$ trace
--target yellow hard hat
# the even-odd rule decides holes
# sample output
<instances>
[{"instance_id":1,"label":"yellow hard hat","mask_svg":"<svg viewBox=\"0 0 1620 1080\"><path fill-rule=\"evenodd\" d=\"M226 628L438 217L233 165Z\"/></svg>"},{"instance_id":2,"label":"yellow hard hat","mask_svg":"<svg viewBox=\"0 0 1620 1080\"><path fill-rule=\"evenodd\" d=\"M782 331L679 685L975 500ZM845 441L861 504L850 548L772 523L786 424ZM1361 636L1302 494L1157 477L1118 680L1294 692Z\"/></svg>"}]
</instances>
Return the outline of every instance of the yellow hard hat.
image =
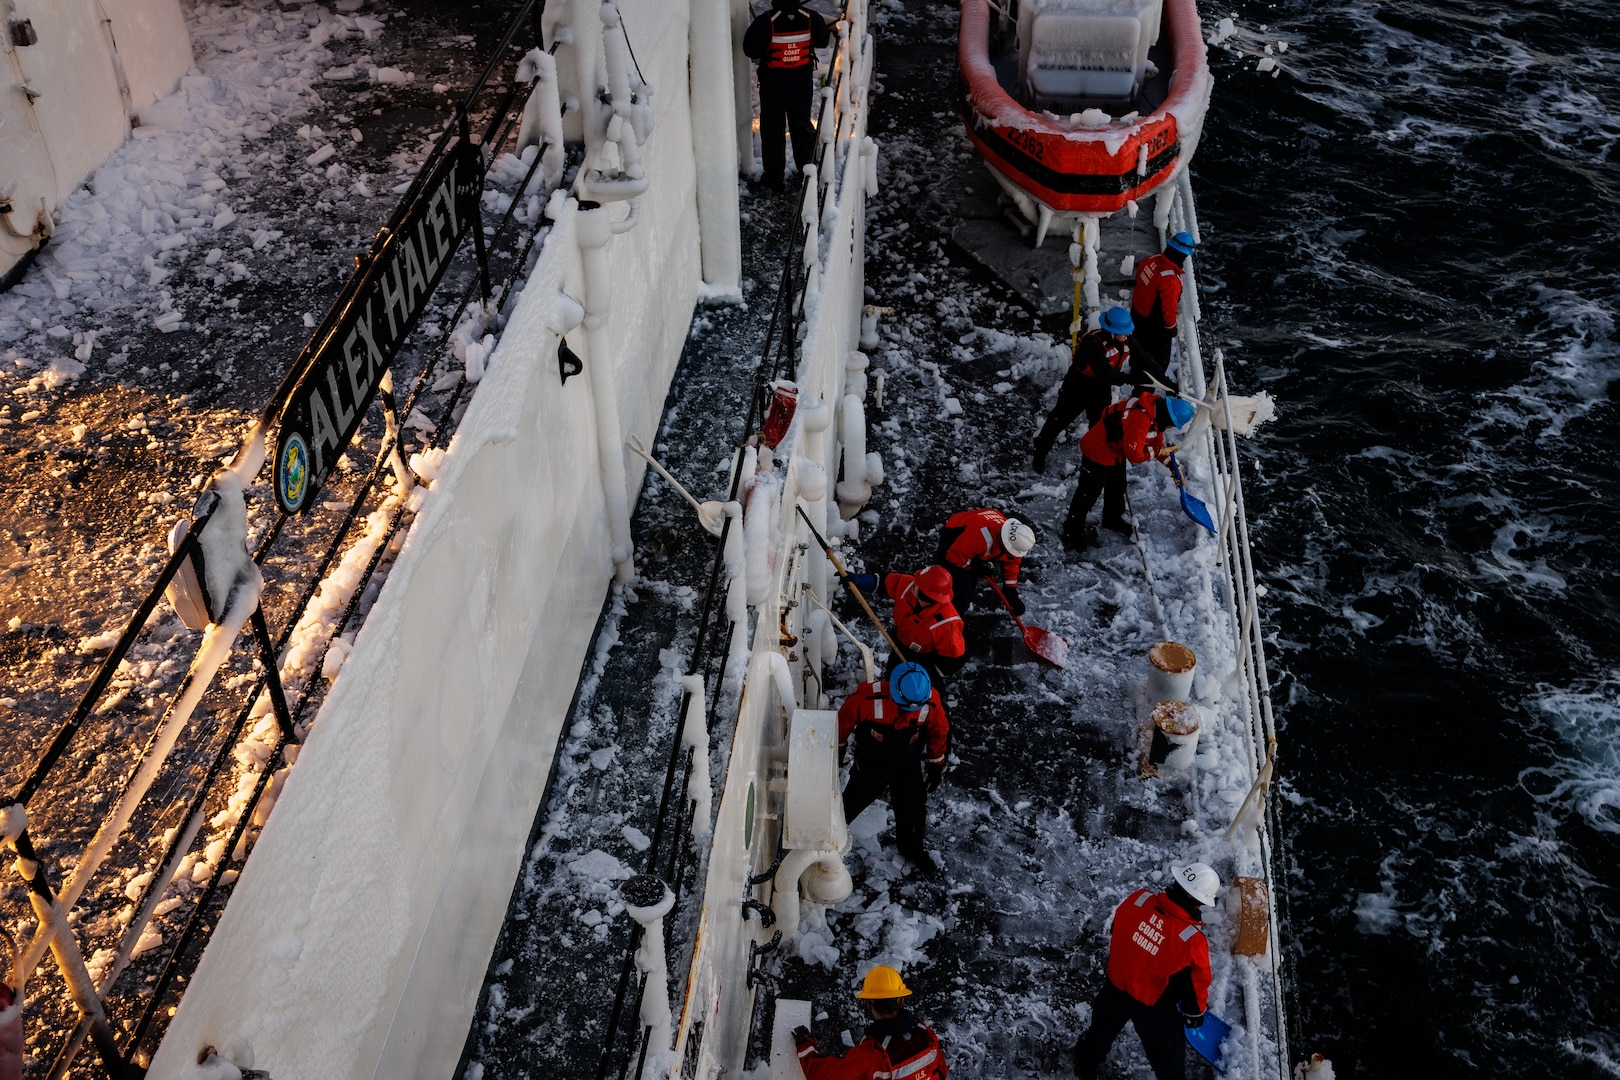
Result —
<instances>
[{"instance_id":1,"label":"yellow hard hat","mask_svg":"<svg viewBox=\"0 0 1620 1080\"><path fill-rule=\"evenodd\" d=\"M912 993L904 983L899 973L895 968L885 965L879 965L872 968L866 975L862 989L856 996L860 999L888 1000L908 996Z\"/></svg>"}]
</instances>

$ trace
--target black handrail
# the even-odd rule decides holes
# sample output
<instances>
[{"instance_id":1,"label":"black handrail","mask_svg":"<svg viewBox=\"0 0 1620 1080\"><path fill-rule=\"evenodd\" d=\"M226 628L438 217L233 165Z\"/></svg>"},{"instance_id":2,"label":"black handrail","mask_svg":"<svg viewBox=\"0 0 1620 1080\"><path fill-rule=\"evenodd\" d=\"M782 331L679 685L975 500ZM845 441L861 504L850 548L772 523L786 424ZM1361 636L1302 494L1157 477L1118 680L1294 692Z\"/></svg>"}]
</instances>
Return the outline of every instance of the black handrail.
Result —
<instances>
[{"instance_id":1,"label":"black handrail","mask_svg":"<svg viewBox=\"0 0 1620 1080\"><path fill-rule=\"evenodd\" d=\"M198 504L201 510L188 531L159 573L153 585L111 651L105 659L71 715L58 730L51 743L37 761L33 772L8 805L26 805L59 759L109 683L174 576L195 551L201 534L218 506L218 495L209 491Z\"/></svg>"},{"instance_id":2,"label":"black handrail","mask_svg":"<svg viewBox=\"0 0 1620 1080\"><path fill-rule=\"evenodd\" d=\"M189 530L167 562L111 652L11 803L25 803L44 783L96 705L182 564L197 549L198 539L217 508L218 496L210 491L200 500ZM191 799L194 805L217 780L268 677L273 698L282 698L275 665L320 582L352 529L361 508L372 493L394 443L385 439L375 466L357 492L309 584L291 612L278 644L263 657L267 672L254 683L227 740ZM525 24L539 33L541 0L528 0L514 17L485 71L448 123L435 148L378 235L377 243L408 213L426 178L458 132L465 139L467 120L481 92L507 59L506 53ZM223 868L207 884L129 1042L125 1063L132 1061L187 948L200 930L209 903L226 876ZM268 781L284 759L284 748L292 738L285 700L274 701L283 733L232 833L227 853L238 849ZM484 144L491 151L503 145L516 127L521 112L512 108L521 90L533 91L532 81L526 88L516 84L503 97L487 126ZM348 623L404 514L403 504L393 517L387 536L378 546L332 635L337 636ZM534 224L503 285L505 291L520 274L532 248L548 223L542 219ZM279 512L256 546L253 559L262 562L288 518ZM301 354L266 407L266 416L275 414L305 357ZM300 719L311 701L320 696L317 680L308 680L291 719ZM492 232L491 243L500 244L520 199L516 197ZM29 887L48 901L54 899L42 864ZM452 400L434 429L430 446L446 434L456 401ZM40 859L26 830L16 841L20 854L36 863ZM118 1074L120 1062L109 1056L100 1036L95 1039L110 1074ZM542 157L539 151L517 194L527 190ZM341 312L349 297L346 289L328 312L328 321ZM442 356L455 321L428 355ZM430 359L417 379L416 392L437 364ZM456 318L470 300L471 289L480 283L476 275L469 283ZM268 639L260 610L255 635ZM319 329L311 336L311 345L323 337Z\"/></svg>"}]
</instances>

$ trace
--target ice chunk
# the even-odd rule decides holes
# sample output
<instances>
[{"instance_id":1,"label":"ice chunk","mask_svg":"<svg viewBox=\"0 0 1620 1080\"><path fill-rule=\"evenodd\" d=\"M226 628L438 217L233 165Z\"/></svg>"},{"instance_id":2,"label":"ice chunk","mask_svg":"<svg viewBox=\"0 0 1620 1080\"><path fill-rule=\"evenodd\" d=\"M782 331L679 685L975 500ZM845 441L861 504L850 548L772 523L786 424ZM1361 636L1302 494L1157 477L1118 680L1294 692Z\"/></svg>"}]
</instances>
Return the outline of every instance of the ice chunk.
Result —
<instances>
[{"instance_id":1,"label":"ice chunk","mask_svg":"<svg viewBox=\"0 0 1620 1080\"><path fill-rule=\"evenodd\" d=\"M153 872L148 871L134 877L127 884L124 891L126 897L132 901L138 901L152 881L155 876Z\"/></svg>"},{"instance_id":2,"label":"ice chunk","mask_svg":"<svg viewBox=\"0 0 1620 1080\"><path fill-rule=\"evenodd\" d=\"M593 882L605 882L623 880L633 877L633 872L615 857L598 849L594 849L567 864L570 870L581 877Z\"/></svg>"},{"instance_id":3,"label":"ice chunk","mask_svg":"<svg viewBox=\"0 0 1620 1080\"><path fill-rule=\"evenodd\" d=\"M53 390L77 378L86 370L84 364L69 358L59 357L53 359L39 377L42 384L47 390Z\"/></svg>"}]
</instances>

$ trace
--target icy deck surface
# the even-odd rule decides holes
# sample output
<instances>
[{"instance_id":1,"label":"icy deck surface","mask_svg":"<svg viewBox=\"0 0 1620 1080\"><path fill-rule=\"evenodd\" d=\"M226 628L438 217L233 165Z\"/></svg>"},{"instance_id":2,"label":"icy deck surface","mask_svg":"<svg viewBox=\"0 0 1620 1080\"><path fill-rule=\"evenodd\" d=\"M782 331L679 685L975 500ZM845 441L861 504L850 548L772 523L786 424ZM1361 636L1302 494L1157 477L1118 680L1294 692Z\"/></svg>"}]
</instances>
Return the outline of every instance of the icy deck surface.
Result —
<instances>
[{"instance_id":1,"label":"icy deck surface","mask_svg":"<svg viewBox=\"0 0 1620 1080\"><path fill-rule=\"evenodd\" d=\"M1243 795L1242 780L1219 768L1201 779L1199 815L1185 779L1139 779L1139 733L1147 648L1160 637L1137 548L1110 535L1083 558L1060 551L1055 534L1073 488L1078 430L1070 430L1041 477L1029 471L1030 444L1067 362L1067 311L1051 317L946 237L968 217L994 232L993 181L973 155L952 110L954 21L884 3L876 10L879 84L870 131L880 142L880 193L869 210L867 281L872 302L896 307L871 358L888 382L884 410L869 409L869 447L882 452L888 479L869 505L855 559L869 568L911 570L931 560L938 527L952 511L981 504L1019 509L1039 525L1042 541L1026 564L1028 618L1071 639L1071 666L1058 673L1030 657L1005 614L979 606L966 613L973 660L948 686L955 764L930 804L929 842L947 868L939 884L908 877L894 852L891 819L880 802L853 823L855 894L828 913L809 906L802 933L778 952L784 997L814 997L823 1047L862 1027L853 992L863 970L879 960L900 965L959 1076L1062 1076L1103 974L1104 924L1117 902L1174 858L1194 857ZM643 869L679 688L711 551L683 504L650 475L634 524L642 583L611 602L559 761L467 1048L462 1076L592 1076L631 924L613 895L615 879ZM659 437L672 465L700 498L715 497L768 310L780 234L763 226L773 203L744 199L750 309L700 313ZM1172 635L1195 645L1211 667L1230 666L1229 631L1209 591L1212 548L1193 551L1194 529L1181 515L1168 475L1157 467L1132 470L1131 490ZM1103 296L1117 299L1122 255L1151 251L1146 215L1133 238L1125 218L1105 231ZM697 898L684 895L669 935L677 1005ZM1003 222L999 244L1068 278L1065 238L1032 253ZM1127 1032L1110 1061L1120 1076L1148 1076L1136 1039ZM858 663L846 646L827 684L835 703L856 683ZM878 637L845 596L839 613L874 646ZM1235 987L1217 971L1216 1008L1236 1012ZM1228 724L1221 750L1237 753L1236 726Z\"/></svg>"}]
</instances>

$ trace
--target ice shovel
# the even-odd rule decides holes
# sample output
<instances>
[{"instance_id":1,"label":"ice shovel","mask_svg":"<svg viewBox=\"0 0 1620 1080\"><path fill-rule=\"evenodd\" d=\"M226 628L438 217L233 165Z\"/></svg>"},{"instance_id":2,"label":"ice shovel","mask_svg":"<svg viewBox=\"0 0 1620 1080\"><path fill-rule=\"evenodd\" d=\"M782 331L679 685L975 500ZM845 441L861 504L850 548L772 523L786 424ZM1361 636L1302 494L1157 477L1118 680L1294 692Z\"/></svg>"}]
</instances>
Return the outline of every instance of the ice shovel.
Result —
<instances>
[{"instance_id":1,"label":"ice shovel","mask_svg":"<svg viewBox=\"0 0 1620 1080\"><path fill-rule=\"evenodd\" d=\"M1066 639L1039 626L1026 625L1012 608L1001 588L991 577L986 576L985 580L1001 601L1022 633L1025 642L1030 651L1040 659L1060 669L1066 668L1068 652L1068 643Z\"/></svg>"},{"instance_id":2,"label":"ice shovel","mask_svg":"<svg viewBox=\"0 0 1620 1080\"><path fill-rule=\"evenodd\" d=\"M1214 522L1205 504L1187 491L1176 455L1172 450L1169 456L1169 465L1180 495L1182 508L1189 518L1209 531L1212 535L1217 532Z\"/></svg>"},{"instance_id":3,"label":"ice shovel","mask_svg":"<svg viewBox=\"0 0 1620 1080\"><path fill-rule=\"evenodd\" d=\"M1221 1049L1232 1028L1229 1024L1211 1011L1206 1011L1202 1025L1195 1028L1183 1028L1187 1043L1218 1071L1224 1073L1225 1069Z\"/></svg>"},{"instance_id":4,"label":"ice shovel","mask_svg":"<svg viewBox=\"0 0 1620 1080\"><path fill-rule=\"evenodd\" d=\"M700 502L685 489L660 463L651 456L638 436L632 434L627 441L628 448L648 462L670 485L691 504L696 511L703 527L713 535L720 536L725 518L724 504L716 500Z\"/></svg>"}]
</instances>

